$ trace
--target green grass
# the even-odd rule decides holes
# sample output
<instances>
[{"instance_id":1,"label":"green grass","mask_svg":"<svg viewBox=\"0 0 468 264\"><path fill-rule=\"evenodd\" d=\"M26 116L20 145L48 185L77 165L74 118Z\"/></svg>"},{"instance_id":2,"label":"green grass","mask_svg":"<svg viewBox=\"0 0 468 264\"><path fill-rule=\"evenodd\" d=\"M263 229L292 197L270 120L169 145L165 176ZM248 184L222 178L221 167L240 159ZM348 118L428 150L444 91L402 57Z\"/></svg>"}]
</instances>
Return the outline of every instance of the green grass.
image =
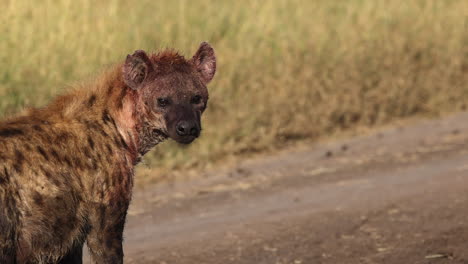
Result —
<instances>
[{"instance_id":1,"label":"green grass","mask_svg":"<svg viewBox=\"0 0 468 264\"><path fill-rule=\"evenodd\" d=\"M203 121L203 137L186 149L172 143L164 143L146 159L149 166L167 169L206 166L225 157L280 147L289 142L314 139L341 130L363 125L370 126L386 123L394 119L421 114L434 114L465 109L468 98L468 20L467 16L468 0L397 0L391 1L369 0L346 0L207 1L116 0L102 1L45 0L33 2L24 0L7 0L2 3L0 22L0 115L10 115L25 106L40 106L75 82L88 79L109 65L123 60L127 54L137 49L154 50L172 46L190 57L201 41L209 41L216 50L219 63L217 75L209 88L211 99Z\"/></svg>"}]
</instances>

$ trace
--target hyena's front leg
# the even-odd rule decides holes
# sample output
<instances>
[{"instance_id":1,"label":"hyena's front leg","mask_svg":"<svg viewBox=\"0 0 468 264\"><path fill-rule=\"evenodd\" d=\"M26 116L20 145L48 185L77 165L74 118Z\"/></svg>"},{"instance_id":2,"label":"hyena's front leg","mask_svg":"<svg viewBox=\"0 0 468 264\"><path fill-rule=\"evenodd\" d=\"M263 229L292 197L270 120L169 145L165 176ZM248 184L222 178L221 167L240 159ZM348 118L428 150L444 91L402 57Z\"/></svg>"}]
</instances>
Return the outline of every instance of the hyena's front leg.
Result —
<instances>
[{"instance_id":1,"label":"hyena's front leg","mask_svg":"<svg viewBox=\"0 0 468 264\"><path fill-rule=\"evenodd\" d=\"M4 244L4 240L3 242L0 238L0 263L17 263L16 260L16 250L13 246L13 245Z\"/></svg>"},{"instance_id":2,"label":"hyena's front leg","mask_svg":"<svg viewBox=\"0 0 468 264\"><path fill-rule=\"evenodd\" d=\"M2 221L3 215L2 217L1 207L0 209L0 263L17 263L16 260L16 249L14 241L14 236L12 232L12 230L7 230L11 228L12 227L6 226L5 227Z\"/></svg>"},{"instance_id":3,"label":"hyena's front leg","mask_svg":"<svg viewBox=\"0 0 468 264\"><path fill-rule=\"evenodd\" d=\"M90 218L90 222L91 228L87 238L87 242L93 261L100 264L110 263L115 264L123 263L123 249L122 245L123 239L123 232L128 205L128 201L115 201L108 204L101 204L96 206Z\"/></svg>"},{"instance_id":4,"label":"hyena's front leg","mask_svg":"<svg viewBox=\"0 0 468 264\"><path fill-rule=\"evenodd\" d=\"M59 260L58 264L81 264L83 263L82 258L83 253L82 252L83 248L83 244L81 243L76 245L68 252L68 254L63 257Z\"/></svg>"},{"instance_id":5,"label":"hyena's front leg","mask_svg":"<svg viewBox=\"0 0 468 264\"><path fill-rule=\"evenodd\" d=\"M6 189L2 189L1 181L5 176L1 173L7 169L2 169L0 172L0 263L17 263L17 243L16 243L18 236L17 237L18 216L17 207L15 197L11 190Z\"/></svg>"}]
</instances>

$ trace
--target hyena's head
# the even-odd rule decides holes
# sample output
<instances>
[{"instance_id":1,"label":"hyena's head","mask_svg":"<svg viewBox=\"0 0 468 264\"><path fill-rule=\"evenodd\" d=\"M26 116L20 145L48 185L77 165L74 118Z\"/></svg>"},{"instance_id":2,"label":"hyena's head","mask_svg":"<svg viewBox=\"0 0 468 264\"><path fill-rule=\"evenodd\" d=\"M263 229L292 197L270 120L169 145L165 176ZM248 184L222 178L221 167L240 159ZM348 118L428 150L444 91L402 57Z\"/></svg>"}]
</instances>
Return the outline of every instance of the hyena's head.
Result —
<instances>
[{"instance_id":1,"label":"hyena's head","mask_svg":"<svg viewBox=\"0 0 468 264\"><path fill-rule=\"evenodd\" d=\"M216 60L213 48L208 43L203 42L193 57L188 60L172 51L167 51L148 56L144 51L139 50L128 56L123 67L123 76L125 84L138 94L137 111L141 111L141 115L144 115L143 122L152 129L169 137L180 143L189 144L201 134L201 116L207 106L208 92L206 85L213 79L216 69Z\"/></svg>"}]
</instances>

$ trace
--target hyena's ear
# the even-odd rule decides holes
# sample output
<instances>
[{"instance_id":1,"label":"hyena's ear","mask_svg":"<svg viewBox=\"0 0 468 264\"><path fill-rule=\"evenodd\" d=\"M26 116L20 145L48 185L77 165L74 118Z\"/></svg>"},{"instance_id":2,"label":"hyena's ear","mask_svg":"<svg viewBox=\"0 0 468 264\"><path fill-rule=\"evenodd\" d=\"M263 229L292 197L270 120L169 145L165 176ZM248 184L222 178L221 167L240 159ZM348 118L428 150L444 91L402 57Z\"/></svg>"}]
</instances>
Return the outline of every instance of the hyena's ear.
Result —
<instances>
[{"instance_id":1,"label":"hyena's ear","mask_svg":"<svg viewBox=\"0 0 468 264\"><path fill-rule=\"evenodd\" d=\"M145 51L141 50L137 50L131 55L127 55L125 63L123 67L123 76L125 84L131 88L135 90L139 88L141 83L146 79L149 73L153 71L153 66Z\"/></svg>"},{"instance_id":2,"label":"hyena's ear","mask_svg":"<svg viewBox=\"0 0 468 264\"><path fill-rule=\"evenodd\" d=\"M214 51L212 47L206 42L201 43L199 48L191 60L191 61L195 66L199 73L200 73L205 84L208 84L213 78L215 74L216 70L216 59Z\"/></svg>"}]
</instances>

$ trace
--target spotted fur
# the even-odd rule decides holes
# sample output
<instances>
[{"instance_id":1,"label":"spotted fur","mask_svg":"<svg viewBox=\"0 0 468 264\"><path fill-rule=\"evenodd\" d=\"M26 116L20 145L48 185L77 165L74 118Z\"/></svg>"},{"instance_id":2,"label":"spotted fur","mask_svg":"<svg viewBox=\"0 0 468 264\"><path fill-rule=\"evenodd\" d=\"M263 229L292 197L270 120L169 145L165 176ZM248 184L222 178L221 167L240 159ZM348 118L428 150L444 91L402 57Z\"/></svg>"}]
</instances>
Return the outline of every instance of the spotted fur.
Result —
<instances>
[{"instance_id":1,"label":"spotted fur","mask_svg":"<svg viewBox=\"0 0 468 264\"><path fill-rule=\"evenodd\" d=\"M83 243L87 243L95 263L123 263L122 235L127 211L132 195L134 168L144 154L156 145L169 137L183 143L190 143L197 135L180 135L176 127L183 121L191 122L194 128L201 128L199 121L208 100L206 85L214 75L215 59L212 47L203 42L194 57L189 60L170 50L148 56L142 50L128 56L125 62L117 65L103 74L92 84L78 87L73 91L57 98L46 107L30 109L25 114L0 121L0 263L81 263ZM171 106L161 106L156 103L160 97L170 98ZM194 104L189 101L194 95L203 97L202 103Z\"/></svg>"}]
</instances>

